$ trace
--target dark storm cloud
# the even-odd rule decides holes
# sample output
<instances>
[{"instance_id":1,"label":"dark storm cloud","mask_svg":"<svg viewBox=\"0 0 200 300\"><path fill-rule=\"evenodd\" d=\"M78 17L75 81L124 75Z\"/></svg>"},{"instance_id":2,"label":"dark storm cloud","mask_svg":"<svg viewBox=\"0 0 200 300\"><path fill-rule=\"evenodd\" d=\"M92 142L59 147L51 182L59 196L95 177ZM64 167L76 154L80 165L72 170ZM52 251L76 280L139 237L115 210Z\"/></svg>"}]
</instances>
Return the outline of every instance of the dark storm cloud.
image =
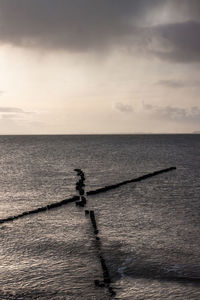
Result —
<instances>
[{"instance_id":1,"label":"dark storm cloud","mask_svg":"<svg viewBox=\"0 0 200 300\"><path fill-rule=\"evenodd\" d=\"M0 44L10 44L22 47L32 47L47 49L63 49L69 51L81 52L86 51L100 51L114 48L120 46L135 49L145 50L141 53L149 54L153 54L163 59L182 62L195 62L200 60L200 42L199 38L200 30L200 23L198 22L200 15L200 1L198 0L131 0L15 0L0 0ZM171 10L183 15L190 21L181 23L160 25L152 27L147 27L146 17L157 10L163 11L166 7L170 7Z\"/></svg>"},{"instance_id":2,"label":"dark storm cloud","mask_svg":"<svg viewBox=\"0 0 200 300\"><path fill-rule=\"evenodd\" d=\"M200 16L200 1L198 0L170 0L169 3L172 7L180 13L187 17L189 19L191 19L198 20Z\"/></svg>"},{"instance_id":3,"label":"dark storm cloud","mask_svg":"<svg viewBox=\"0 0 200 300\"><path fill-rule=\"evenodd\" d=\"M63 48L69 50L82 51L90 49L98 49L103 47L112 46L117 43L122 43L127 36L134 35L135 28L134 23L140 20L141 16L157 5L161 1L157 0L71 0L19 0L15 1L11 0L0 0L0 39L2 43L9 43L21 46L31 46L55 48Z\"/></svg>"},{"instance_id":4,"label":"dark storm cloud","mask_svg":"<svg viewBox=\"0 0 200 300\"><path fill-rule=\"evenodd\" d=\"M161 58L177 62L200 62L200 38L199 40L200 32L200 22L190 21L179 23L160 25L152 28L153 33L152 34L152 38L157 39L157 50L156 48L152 51Z\"/></svg>"}]
</instances>

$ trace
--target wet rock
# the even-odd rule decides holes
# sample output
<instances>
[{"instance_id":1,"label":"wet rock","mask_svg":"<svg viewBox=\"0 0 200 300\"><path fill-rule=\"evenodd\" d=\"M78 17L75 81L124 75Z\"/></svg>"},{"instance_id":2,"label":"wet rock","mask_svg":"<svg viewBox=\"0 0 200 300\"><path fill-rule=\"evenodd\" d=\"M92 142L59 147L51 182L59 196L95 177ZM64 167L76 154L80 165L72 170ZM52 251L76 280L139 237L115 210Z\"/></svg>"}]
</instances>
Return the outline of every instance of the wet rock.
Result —
<instances>
[{"instance_id":1,"label":"wet rock","mask_svg":"<svg viewBox=\"0 0 200 300\"><path fill-rule=\"evenodd\" d=\"M85 205L82 201L78 201L77 203L76 201L76 206L84 207Z\"/></svg>"},{"instance_id":2,"label":"wet rock","mask_svg":"<svg viewBox=\"0 0 200 300\"><path fill-rule=\"evenodd\" d=\"M84 190L83 189L79 189L79 193L81 196L85 194Z\"/></svg>"},{"instance_id":3,"label":"wet rock","mask_svg":"<svg viewBox=\"0 0 200 300\"><path fill-rule=\"evenodd\" d=\"M85 205L86 203L86 198L83 196L81 196L81 200Z\"/></svg>"},{"instance_id":4,"label":"wet rock","mask_svg":"<svg viewBox=\"0 0 200 300\"><path fill-rule=\"evenodd\" d=\"M105 287L105 284L99 280L94 280L95 286L103 288L101 287Z\"/></svg>"},{"instance_id":5,"label":"wet rock","mask_svg":"<svg viewBox=\"0 0 200 300\"><path fill-rule=\"evenodd\" d=\"M110 287L108 288L111 296L112 297L116 296L116 292L114 291L112 287Z\"/></svg>"}]
</instances>

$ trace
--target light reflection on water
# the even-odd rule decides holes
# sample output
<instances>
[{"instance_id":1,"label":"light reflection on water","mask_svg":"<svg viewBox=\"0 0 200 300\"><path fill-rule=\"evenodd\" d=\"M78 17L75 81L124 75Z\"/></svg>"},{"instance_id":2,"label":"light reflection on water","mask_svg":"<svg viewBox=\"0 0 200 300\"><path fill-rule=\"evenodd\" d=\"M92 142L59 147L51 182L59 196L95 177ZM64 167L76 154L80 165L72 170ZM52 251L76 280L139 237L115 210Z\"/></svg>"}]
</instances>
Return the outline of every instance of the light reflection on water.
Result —
<instances>
[{"instance_id":1,"label":"light reflection on water","mask_svg":"<svg viewBox=\"0 0 200 300\"><path fill-rule=\"evenodd\" d=\"M0 193L0 218L12 215L57 201L61 200L75 194L74 186L77 179L72 169L78 167L82 168L86 175L86 187L90 189L132 178L156 170L171 166L177 166L177 171L159 176L140 183L128 185L107 193L88 197L88 208L95 209L104 255L111 274L113 285L117 294L116 299L172 299L195 300L200 298L199 285L194 279L200 278L199 237L199 165L200 136L185 136L102 136L0 137L1 188ZM0 272L0 298L15 299L19 298L26 299L110 299L104 289L95 288L93 279L103 279L91 225L85 217L83 211L72 203L55 210L24 218L1 226L0 231L1 242L0 255L1 259Z\"/></svg>"}]
</instances>

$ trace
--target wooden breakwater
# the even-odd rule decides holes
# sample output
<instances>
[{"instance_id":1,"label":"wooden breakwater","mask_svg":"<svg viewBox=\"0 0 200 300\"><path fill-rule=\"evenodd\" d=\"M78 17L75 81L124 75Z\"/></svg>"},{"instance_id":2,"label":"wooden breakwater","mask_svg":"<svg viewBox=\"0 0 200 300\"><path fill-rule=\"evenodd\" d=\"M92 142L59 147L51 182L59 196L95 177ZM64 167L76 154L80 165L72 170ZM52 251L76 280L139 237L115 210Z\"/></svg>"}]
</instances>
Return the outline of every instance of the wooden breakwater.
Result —
<instances>
[{"instance_id":1,"label":"wooden breakwater","mask_svg":"<svg viewBox=\"0 0 200 300\"><path fill-rule=\"evenodd\" d=\"M9 218L1 219L0 220L0 224L13 221L18 219L21 218L31 215L43 212L46 212L52 209L58 208L59 207L76 201L80 199L79 198L78 196L73 196L73 197L66 199L65 199L61 201L52 203L48 205L42 207L27 211L17 215L8 217Z\"/></svg>"},{"instance_id":2,"label":"wooden breakwater","mask_svg":"<svg viewBox=\"0 0 200 300\"><path fill-rule=\"evenodd\" d=\"M110 190L115 189L121 186L131 183L142 181L149 178L159 175L163 173L170 172L168 171L176 170L176 167L169 167L171 168L164 169L143 175L139 177L129 180L128 180L115 184L103 187L95 190L89 191L87 193L88 196L91 195L102 193L106 192Z\"/></svg>"},{"instance_id":3,"label":"wooden breakwater","mask_svg":"<svg viewBox=\"0 0 200 300\"><path fill-rule=\"evenodd\" d=\"M101 268L102 269L103 281L97 279L95 280L94 281L95 286L101 288L105 288L108 290L110 297L114 297L116 294L117 293L113 290L112 283L110 273L105 260L103 256L103 252L101 246L101 240L99 236L98 237L99 232L96 220L95 212L92 210L88 211L87 209L85 212L86 217L87 216L90 216L91 223L93 228L93 232L95 236L97 253L98 253L98 258L100 262Z\"/></svg>"},{"instance_id":4,"label":"wooden breakwater","mask_svg":"<svg viewBox=\"0 0 200 300\"><path fill-rule=\"evenodd\" d=\"M82 175L82 181L76 184L76 188L78 191L80 190L79 196L74 196L70 198L66 199L56 202L50 204L42 207L27 211L17 215L8 217L3 219L0 219L0 224L10 222L27 216L48 211L68 204L72 202L78 202L80 203L76 205L82 205L85 200L84 199L85 197L83 191L84 191L83 187L84 187L84 178ZM97 194L104 193L110 190L115 189L123 185L130 183L139 182L161 174L175 170L176 170L176 167L169 167L171 168L164 169L143 175L139 177L129 180L124 181L119 183L107 186L94 190L88 191L85 195L89 196ZM81 169L75 169L79 171ZM82 198L81 200L80 198L81 196ZM82 199L82 203L81 202Z\"/></svg>"},{"instance_id":5,"label":"wooden breakwater","mask_svg":"<svg viewBox=\"0 0 200 300\"><path fill-rule=\"evenodd\" d=\"M112 297L116 295L116 294L111 285L111 279L108 268L107 267L106 262L103 256L101 245L100 237L98 236L99 232L97 225L95 214L94 210L85 210L85 217L89 216L90 218L91 224L93 228L93 232L95 237L96 247L102 271L103 277L103 281L99 280L98 279L94 280L94 283L97 288L105 288L109 291L109 296ZM81 178L76 182L76 189L78 192L79 196L79 201L76 201L76 206L78 206L82 208L87 205L87 200L85 196L85 177L84 172L80 169L74 169L75 172L77 172L77 176Z\"/></svg>"},{"instance_id":6,"label":"wooden breakwater","mask_svg":"<svg viewBox=\"0 0 200 300\"><path fill-rule=\"evenodd\" d=\"M80 176L80 178L76 183L76 190L77 190L79 194L78 198L79 196L79 201L76 201L76 205L79 206L84 207L86 204L86 197L84 196L85 194L85 176L82 170L80 169L75 169L73 170L77 172L77 176Z\"/></svg>"}]
</instances>

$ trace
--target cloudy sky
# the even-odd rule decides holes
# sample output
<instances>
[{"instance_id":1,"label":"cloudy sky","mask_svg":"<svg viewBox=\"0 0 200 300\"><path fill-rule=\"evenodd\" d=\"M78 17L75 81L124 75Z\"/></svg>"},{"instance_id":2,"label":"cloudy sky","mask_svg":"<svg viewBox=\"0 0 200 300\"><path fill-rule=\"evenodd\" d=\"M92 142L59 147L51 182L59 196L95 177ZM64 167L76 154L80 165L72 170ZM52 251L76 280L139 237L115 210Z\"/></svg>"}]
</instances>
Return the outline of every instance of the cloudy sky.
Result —
<instances>
[{"instance_id":1,"label":"cloudy sky","mask_svg":"<svg viewBox=\"0 0 200 300\"><path fill-rule=\"evenodd\" d=\"M67 134L90 133L128 133L143 132L180 133L200 130L200 0L0 0L0 134Z\"/></svg>"}]
</instances>

